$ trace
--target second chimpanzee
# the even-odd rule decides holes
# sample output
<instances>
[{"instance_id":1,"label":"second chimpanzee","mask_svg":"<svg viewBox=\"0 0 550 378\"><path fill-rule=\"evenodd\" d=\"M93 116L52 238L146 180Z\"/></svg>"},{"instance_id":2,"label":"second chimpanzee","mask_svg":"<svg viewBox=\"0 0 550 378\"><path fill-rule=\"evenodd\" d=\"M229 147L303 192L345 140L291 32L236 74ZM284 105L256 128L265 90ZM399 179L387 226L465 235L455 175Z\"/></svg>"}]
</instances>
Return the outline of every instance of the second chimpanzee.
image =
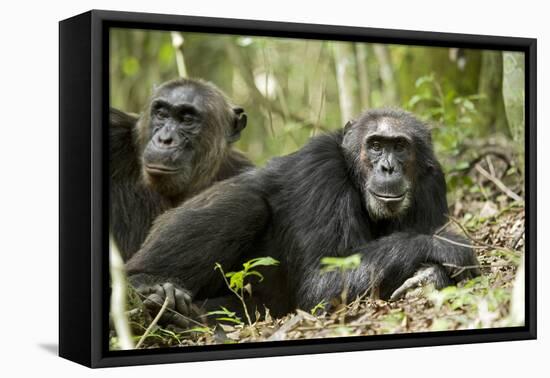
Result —
<instances>
[{"instance_id":1,"label":"second chimpanzee","mask_svg":"<svg viewBox=\"0 0 550 378\"><path fill-rule=\"evenodd\" d=\"M287 156L271 160L265 168L253 170L218 184L158 218L142 249L126 264L132 283L150 295L148 304L162 303L168 297L171 308L181 312L188 312L190 298L195 302L207 301L214 307L229 293L214 266L217 262L227 271L241 270L243 262L258 256L271 256L280 261L278 267L266 267L262 272L266 279L254 286L250 303L267 306L273 314L280 315L297 308L308 310L321 302L337 297L346 286L350 299L367 292L388 299L410 278L418 274L442 287L479 274L475 253L462 238L448 231L435 235L445 222L448 211L444 175L433 151L430 132L424 124L409 113L397 110L374 110L363 113L356 121L348 123L344 130L314 138L300 150ZM320 273L320 260L327 256L347 256L354 253L361 253L361 267L347 272ZM453 275L453 267L467 267Z\"/></svg>"},{"instance_id":2,"label":"second chimpanzee","mask_svg":"<svg viewBox=\"0 0 550 378\"><path fill-rule=\"evenodd\" d=\"M156 89L140 118L112 109L110 113L110 180L111 212L110 217L111 235L126 260L140 248L154 219L161 213L210 186L215 182L234 176L253 166L250 161L232 147L246 125L247 117L242 108L232 106L223 93L212 84L198 80L182 79L165 83Z\"/></svg>"}]
</instances>

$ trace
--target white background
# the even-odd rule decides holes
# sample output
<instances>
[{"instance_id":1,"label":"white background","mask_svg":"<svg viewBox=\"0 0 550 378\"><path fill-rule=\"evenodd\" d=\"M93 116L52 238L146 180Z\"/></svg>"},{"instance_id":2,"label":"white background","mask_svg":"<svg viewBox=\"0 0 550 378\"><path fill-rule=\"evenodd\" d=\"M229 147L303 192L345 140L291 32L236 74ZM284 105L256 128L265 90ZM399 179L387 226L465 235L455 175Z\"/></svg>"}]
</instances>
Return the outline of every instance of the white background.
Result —
<instances>
[{"instance_id":1,"label":"white background","mask_svg":"<svg viewBox=\"0 0 550 378\"><path fill-rule=\"evenodd\" d=\"M316 1L308 3L295 0L153 1L134 0L126 1L73 1L64 5L48 1L2 1L0 31L0 89L3 120L0 127L0 212L1 216L0 271L2 294L0 305L0 374L4 377L44 375L79 376L167 376L266 377L299 376L319 377L392 376L404 377L433 376L458 377L467 376L515 377L528 375L541 376L548 374L550 351L548 318L549 266L547 232L550 221L542 213L550 213L547 191L550 183L545 172L550 163L548 118L549 58L550 23L544 1L418 1ZM58 191L58 21L93 8L104 9L303 22L420 30L534 37L538 38L538 119L539 151L538 156L539 228L538 269L539 341L530 341L301 356L94 370L86 369L56 356L57 335Z\"/></svg>"}]
</instances>

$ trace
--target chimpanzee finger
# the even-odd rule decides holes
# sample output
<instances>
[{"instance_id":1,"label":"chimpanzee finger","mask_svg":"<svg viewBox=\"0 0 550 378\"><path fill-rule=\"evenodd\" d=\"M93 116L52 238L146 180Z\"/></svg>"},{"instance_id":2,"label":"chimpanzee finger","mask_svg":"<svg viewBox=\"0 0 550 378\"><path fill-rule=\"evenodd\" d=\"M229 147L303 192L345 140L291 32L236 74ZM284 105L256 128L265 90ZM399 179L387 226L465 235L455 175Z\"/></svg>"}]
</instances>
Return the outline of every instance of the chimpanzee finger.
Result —
<instances>
[{"instance_id":1,"label":"chimpanzee finger","mask_svg":"<svg viewBox=\"0 0 550 378\"><path fill-rule=\"evenodd\" d=\"M181 314L186 316L190 316L191 314L190 312L192 299L188 292L184 290L178 289L177 288L175 293L176 299L176 310Z\"/></svg>"},{"instance_id":2,"label":"chimpanzee finger","mask_svg":"<svg viewBox=\"0 0 550 378\"><path fill-rule=\"evenodd\" d=\"M147 296L155 291L155 289L150 285L141 285L134 290L139 294L143 296Z\"/></svg>"},{"instance_id":3,"label":"chimpanzee finger","mask_svg":"<svg viewBox=\"0 0 550 378\"><path fill-rule=\"evenodd\" d=\"M164 290L164 295L168 302L166 307L169 309L174 310L175 308L176 303L175 292L176 290L173 284L169 283L164 283L162 286Z\"/></svg>"},{"instance_id":4,"label":"chimpanzee finger","mask_svg":"<svg viewBox=\"0 0 550 378\"><path fill-rule=\"evenodd\" d=\"M143 304L148 311L153 315L155 315L160 309L164 301L164 297L156 293L153 293L148 296L143 302Z\"/></svg>"},{"instance_id":5,"label":"chimpanzee finger","mask_svg":"<svg viewBox=\"0 0 550 378\"><path fill-rule=\"evenodd\" d=\"M416 272L414 276L408 279L398 288L393 292L390 298L390 301L394 301L399 299L405 295L407 291L420 286L430 283L435 283L438 277L437 275L437 271L435 266L429 266L420 269Z\"/></svg>"},{"instance_id":6,"label":"chimpanzee finger","mask_svg":"<svg viewBox=\"0 0 550 378\"><path fill-rule=\"evenodd\" d=\"M175 326L180 328L185 329L189 327L189 322L187 318L175 312L170 312L170 320L167 322Z\"/></svg>"}]
</instances>

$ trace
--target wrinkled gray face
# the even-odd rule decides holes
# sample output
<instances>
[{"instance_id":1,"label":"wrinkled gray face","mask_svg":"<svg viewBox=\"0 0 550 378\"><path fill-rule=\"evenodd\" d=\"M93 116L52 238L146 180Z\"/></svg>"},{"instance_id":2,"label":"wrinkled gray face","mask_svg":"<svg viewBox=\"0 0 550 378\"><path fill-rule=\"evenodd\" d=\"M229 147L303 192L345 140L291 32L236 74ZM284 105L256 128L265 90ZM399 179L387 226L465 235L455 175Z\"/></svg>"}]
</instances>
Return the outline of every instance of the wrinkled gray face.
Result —
<instances>
[{"instance_id":1,"label":"wrinkled gray face","mask_svg":"<svg viewBox=\"0 0 550 378\"><path fill-rule=\"evenodd\" d=\"M152 101L150 108L150 133L151 137L144 151L143 162L146 173L153 176L162 176L179 175L184 177L189 176L192 166L191 166L202 129L205 123L205 116L201 102L201 96L196 94L194 88L188 86L174 89L161 94Z\"/></svg>"},{"instance_id":2,"label":"wrinkled gray face","mask_svg":"<svg viewBox=\"0 0 550 378\"><path fill-rule=\"evenodd\" d=\"M384 219L399 218L411 206L412 176L414 157L412 145L412 140L407 133L401 130L393 124L391 119L381 119L374 125L368 128L364 136L361 155L361 159L364 166L363 172L365 180L364 187L365 202L370 215L375 219Z\"/></svg>"},{"instance_id":3,"label":"wrinkled gray face","mask_svg":"<svg viewBox=\"0 0 550 378\"><path fill-rule=\"evenodd\" d=\"M165 84L156 91L146 112L140 120L139 133L140 142L143 147L142 161L143 177L146 184L163 194L173 197L198 190L212 180L223 161L226 152L232 143L239 139L240 133L246 126L247 116L242 108L230 106L222 92L210 84L193 81L177 80Z\"/></svg>"}]
</instances>

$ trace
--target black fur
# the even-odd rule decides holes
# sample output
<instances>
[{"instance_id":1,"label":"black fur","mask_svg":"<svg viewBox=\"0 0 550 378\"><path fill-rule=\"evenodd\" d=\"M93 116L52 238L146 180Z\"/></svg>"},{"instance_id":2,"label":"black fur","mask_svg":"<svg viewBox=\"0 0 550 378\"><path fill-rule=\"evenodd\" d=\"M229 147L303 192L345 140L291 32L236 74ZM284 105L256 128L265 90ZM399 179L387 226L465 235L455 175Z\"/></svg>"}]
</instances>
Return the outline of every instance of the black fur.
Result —
<instances>
[{"instance_id":1,"label":"black fur","mask_svg":"<svg viewBox=\"0 0 550 378\"><path fill-rule=\"evenodd\" d=\"M254 166L244 155L232 148L232 143L238 139L241 131L246 124L246 116L241 108L232 108L224 94L212 84L196 80L185 79L168 82L160 86L152 96L151 102L158 98L165 98L175 103L183 103L193 99L193 107L196 103L204 113L194 131L194 139L184 148L155 149L158 156L166 156L165 151L176 151L177 155L184 157L192 151L194 155L185 166L188 178L178 173L169 177L150 176L143 166L143 157L145 149L150 146L154 135L151 125L151 111L149 103L140 118L115 109L110 110L110 228L111 234L125 260L129 259L141 246L155 218L159 215L216 182L236 175ZM238 129L235 126L237 117L240 121ZM170 158L176 153L171 152Z\"/></svg>"},{"instance_id":2,"label":"black fur","mask_svg":"<svg viewBox=\"0 0 550 378\"><path fill-rule=\"evenodd\" d=\"M226 271L241 270L243 262L258 256L271 256L281 261L280 266L261 268L266 280L253 286L253 303L266 306L277 316L297 308L308 310L323 300L328 301L339 295L347 285L350 298L377 290L382 298L388 298L403 282L426 264L478 265L472 249L443 241L433 236L434 232L445 223L447 211L446 191L443 173L433 153L428 129L408 113L391 110L369 111L354 124L342 131L313 138L306 146L291 155L271 160L265 168L251 171L217 184L178 207L160 216L142 248L127 264L127 271L136 285L145 282L154 283L171 282L190 291L196 302L221 297L228 293L218 272L212 269L217 261ZM363 190L365 179L363 171L358 167L364 129L366 123L384 118L398 123L413 136L416 160L410 179L413 183L412 202L405 212L394 219L373 219L366 207ZM362 253L361 268L342 274L338 272L320 274L320 259L326 256L347 256L354 253ZM454 278L446 268L440 270L439 287L480 273L475 269L467 269ZM462 243L467 242L453 233L443 233L443 237Z\"/></svg>"}]
</instances>

